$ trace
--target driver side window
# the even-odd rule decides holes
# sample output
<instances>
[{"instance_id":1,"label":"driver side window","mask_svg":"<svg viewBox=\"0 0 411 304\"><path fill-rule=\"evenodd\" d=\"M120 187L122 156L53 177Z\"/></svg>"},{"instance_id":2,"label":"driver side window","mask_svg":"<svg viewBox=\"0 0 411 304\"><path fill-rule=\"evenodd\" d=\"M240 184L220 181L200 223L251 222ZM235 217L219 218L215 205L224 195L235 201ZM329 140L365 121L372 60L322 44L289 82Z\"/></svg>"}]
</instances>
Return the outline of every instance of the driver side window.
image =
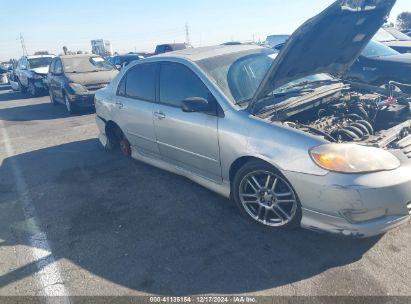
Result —
<instances>
[{"instance_id":1,"label":"driver side window","mask_svg":"<svg viewBox=\"0 0 411 304\"><path fill-rule=\"evenodd\" d=\"M188 68L182 64L174 63L164 63L161 65L160 80L160 103L175 107L181 107L182 100L192 97L201 97L210 101L211 94L203 82Z\"/></svg>"}]
</instances>

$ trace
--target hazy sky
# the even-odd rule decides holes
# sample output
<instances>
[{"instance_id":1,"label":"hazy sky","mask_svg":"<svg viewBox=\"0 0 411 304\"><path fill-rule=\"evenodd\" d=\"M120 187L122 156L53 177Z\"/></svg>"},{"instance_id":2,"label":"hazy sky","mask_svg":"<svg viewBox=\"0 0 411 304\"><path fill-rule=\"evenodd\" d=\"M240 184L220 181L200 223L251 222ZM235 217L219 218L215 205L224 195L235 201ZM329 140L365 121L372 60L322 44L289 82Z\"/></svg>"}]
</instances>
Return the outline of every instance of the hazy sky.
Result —
<instances>
[{"instance_id":1,"label":"hazy sky","mask_svg":"<svg viewBox=\"0 0 411 304\"><path fill-rule=\"evenodd\" d=\"M40 0L33 1L21 0L0 0L1 13L0 46L0 60L20 57L22 53L20 42L17 38L22 32L29 54L42 49L58 55L65 44L71 50L91 51L90 40L102 38L111 41L114 51L127 52L136 50L145 51L153 51L156 44L171 42L185 42L185 23L189 25L191 43L196 46L216 44L232 40L241 40L264 39L269 34L287 34L293 31L307 19L315 15L331 4L334 0L210 0L206 1L170 0L137 1L133 0L68 0L64 1ZM396 16L403 11L411 11L411 0L398 0L390 19L395 20Z\"/></svg>"}]
</instances>

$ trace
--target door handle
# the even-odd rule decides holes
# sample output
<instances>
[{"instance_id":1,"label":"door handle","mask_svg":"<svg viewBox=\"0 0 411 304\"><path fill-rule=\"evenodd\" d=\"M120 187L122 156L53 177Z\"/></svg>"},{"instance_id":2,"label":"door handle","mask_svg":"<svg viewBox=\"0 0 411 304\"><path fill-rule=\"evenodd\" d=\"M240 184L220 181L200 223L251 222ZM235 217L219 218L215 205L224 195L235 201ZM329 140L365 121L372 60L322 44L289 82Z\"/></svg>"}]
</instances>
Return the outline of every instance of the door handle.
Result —
<instances>
[{"instance_id":1,"label":"door handle","mask_svg":"<svg viewBox=\"0 0 411 304\"><path fill-rule=\"evenodd\" d=\"M116 104L119 108L120 109L122 109L124 105L123 104L123 103L117 101Z\"/></svg>"},{"instance_id":2,"label":"door handle","mask_svg":"<svg viewBox=\"0 0 411 304\"><path fill-rule=\"evenodd\" d=\"M166 117L166 116L163 112L159 111L161 112L154 112L154 117L155 117L159 120L165 119Z\"/></svg>"}]
</instances>

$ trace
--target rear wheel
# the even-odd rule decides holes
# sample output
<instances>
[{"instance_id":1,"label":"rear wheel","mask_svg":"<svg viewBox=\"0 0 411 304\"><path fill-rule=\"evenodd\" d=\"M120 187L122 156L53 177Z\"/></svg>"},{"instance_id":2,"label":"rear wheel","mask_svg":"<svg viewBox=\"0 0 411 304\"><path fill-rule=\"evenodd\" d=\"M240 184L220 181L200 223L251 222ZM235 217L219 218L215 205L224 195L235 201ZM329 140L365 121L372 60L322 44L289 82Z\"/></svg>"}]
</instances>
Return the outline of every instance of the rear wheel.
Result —
<instances>
[{"instance_id":1,"label":"rear wheel","mask_svg":"<svg viewBox=\"0 0 411 304\"><path fill-rule=\"evenodd\" d=\"M107 123L106 128L106 132L107 140L106 149L111 150L113 150L120 149L121 153L127 157L131 157L132 152L131 150L131 146L129 142L122 131L119 126L114 123L110 121L110 122Z\"/></svg>"},{"instance_id":2,"label":"rear wheel","mask_svg":"<svg viewBox=\"0 0 411 304\"><path fill-rule=\"evenodd\" d=\"M57 105L57 102L56 101L53 93L52 90L49 89L50 102L54 105Z\"/></svg>"},{"instance_id":3,"label":"rear wheel","mask_svg":"<svg viewBox=\"0 0 411 304\"><path fill-rule=\"evenodd\" d=\"M296 193L291 185L280 172L270 165L261 161L250 161L243 166L235 175L232 187L234 201L245 216L253 222L274 229L299 227L302 215L301 206L298 200Z\"/></svg>"},{"instance_id":4,"label":"rear wheel","mask_svg":"<svg viewBox=\"0 0 411 304\"><path fill-rule=\"evenodd\" d=\"M125 136L124 135L120 141L120 149L123 155L127 157L131 157L132 152L131 151L131 146L129 142Z\"/></svg>"}]
</instances>

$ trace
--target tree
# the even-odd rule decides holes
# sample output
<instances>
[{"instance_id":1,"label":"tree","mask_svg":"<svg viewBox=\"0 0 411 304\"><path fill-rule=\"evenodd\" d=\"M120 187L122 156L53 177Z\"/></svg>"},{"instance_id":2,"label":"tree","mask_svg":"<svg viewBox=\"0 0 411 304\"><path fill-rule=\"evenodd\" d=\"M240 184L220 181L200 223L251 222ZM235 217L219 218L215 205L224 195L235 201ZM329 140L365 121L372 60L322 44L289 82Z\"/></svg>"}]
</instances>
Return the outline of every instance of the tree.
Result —
<instances>
[{"instance_id":1,"label":"tree","mask_svg":"<svg viewBox=\"0 0 411 304\"><path fill-rule=\"evenodd\" d=\"M410 29L411 27L411 12L404 12L399 15L398 14L397 21L397 26L401 29Z\"/></svg>"},{"instance_id":2,"label":"tree","mask_svg":"<svg viewBox=\"0 0 411 304\"><path fill-rule=\"evenodd\" d=\"M66 56L68 52L68 48L65 46L63 46L63 51Z\"/></svg>"}]
</instances>

